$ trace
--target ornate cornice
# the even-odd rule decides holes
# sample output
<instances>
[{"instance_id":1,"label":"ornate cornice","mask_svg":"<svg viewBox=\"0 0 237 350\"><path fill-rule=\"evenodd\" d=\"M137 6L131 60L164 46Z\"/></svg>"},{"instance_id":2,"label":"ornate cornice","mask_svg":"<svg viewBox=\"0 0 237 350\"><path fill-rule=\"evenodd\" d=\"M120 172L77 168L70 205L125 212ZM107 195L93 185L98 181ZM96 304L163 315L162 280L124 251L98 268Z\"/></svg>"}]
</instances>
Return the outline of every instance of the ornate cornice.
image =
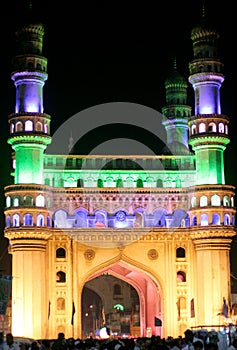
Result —
<instances>
[{"instance_id":1,"label":"ornate cornice","mask_svg":"<svg viewBox=\"0 0 237 350\"><path fill-rule=\"evenodd\" d=\"M45 245L46 244L48 239L52 236L53 232L52 233L52 228L42 227L12 227L10 228L5 228L4 233L5 237L12 241L11 242L11 243L17 240L26 240L29 245L31 244L32 239L34 240L38 240L45 241Z\"/></svg>"},{"instance_id":2,"label":"ornate cornice","mask_svg":"<svg viewBox=\"0 0 237 350\"><path fill-rule=\"evenodd\" d=\"M203 228L204 227L172 228L157 227L117 229L115 228L92 228L72 229L52 229L52 234L57 236L59 234L68 236L72 239L82 244L97 247L117 247L131 244L138 241L153 242L153 243L171 240L185 241L192 240L194 241L199 240L207 240L209 244L214 239L218 239L219 244L226 242L230 243L233 236L236 235L236 230L232 227L220 227L216 226L212 228L210 226Z\"/></svg>"}]
</instances>

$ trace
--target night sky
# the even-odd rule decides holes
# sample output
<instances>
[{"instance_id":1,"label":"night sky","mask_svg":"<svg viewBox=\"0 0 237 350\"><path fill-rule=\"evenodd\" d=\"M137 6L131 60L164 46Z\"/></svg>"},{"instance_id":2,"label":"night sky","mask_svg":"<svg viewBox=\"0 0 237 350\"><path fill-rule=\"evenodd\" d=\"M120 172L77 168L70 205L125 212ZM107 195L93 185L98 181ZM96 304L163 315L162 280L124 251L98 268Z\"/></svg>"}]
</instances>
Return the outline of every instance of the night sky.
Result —
<instances>
[{"instance_id":1,"label":"night sky","mask_svg":"<svg viewBox=\"0 0 237 350\"><path fill-rule=\"evenodd\" d=\"M32 0L33 14L45 24L43 55L48 58L48 77L44 89L44 111L52 117L51 134L66 120L81 110L98 104L110 102L131 102L145 105L161 112L161 107L165 105L164 92L164 80L173 68L174 57L176 58L178 71L188 78L188 64L192 59L191 29L200 21L203 1L199 0L165 1L76 1ZM237 185L237 179L234 168L236 161L236 127L237 97L235 83L237 77L233 51L235 46L236 20L234 16L234 1L226 0L219 3L215 0L206 0L207 17L215 25L221 36L220 47L220 56L224 66L225 80L221 89L222 113L230 117L229 132L232 140L225 153L226 175L226 183ZM1 203L4 203L3 187L10 182L10 158L11 150L6 142L8 135L8 115L14 111L15 101L15 88L10 78L11 68L11 60L15 52L15 30L26 18L28 1L16 0L4 3L6 9L0 13L1 46L0 69L1 161ZM80 145L81 153L87 154L90 137L94 144L101 142L101 133L92 132ZM119 127L104 130L104 135L110 133L115 137L122 137L125 128ZM192 89L190 89L190 105L193 106ZM237 260L231 269L237 273Z\"/></svg>"}]
</instances>

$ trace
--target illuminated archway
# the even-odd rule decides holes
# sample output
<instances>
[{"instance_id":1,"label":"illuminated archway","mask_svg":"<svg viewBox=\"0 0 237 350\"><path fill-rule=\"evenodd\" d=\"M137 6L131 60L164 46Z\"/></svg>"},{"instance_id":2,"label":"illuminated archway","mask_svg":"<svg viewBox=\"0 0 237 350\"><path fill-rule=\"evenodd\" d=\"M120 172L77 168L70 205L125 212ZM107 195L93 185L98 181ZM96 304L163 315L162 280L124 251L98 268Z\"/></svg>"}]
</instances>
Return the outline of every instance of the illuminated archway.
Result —
<instances>
[{"instance_id":1,"label":"illuminated archway","mask_svg":"<svg viewBox=\"0 0 237 350\"><path fill-rule=\"evenodd\" d=\"M145 336L158 335L163 336L163 328L155 326L155 316L162 320L163 318L162 291L158 280L147 271L144 273L138 266L134 266L124 261L119 261L93 273L87 280L84 286L98 295L102 303L101 307L106 309L108 300L107 293L105 290L100 287L101 283L98 282L100 277L105 276L112 276L120 280L125 282L134 288L138 295L139 299L139 319L140 317L139 327L131 327L131 333L137 333L131 336ZM117 300L117 304L123 304L123 295L120 296L116 295L116 299L113 302L111 297L111 308L113 308ZM113 289L110 285L111 294L113 293ZM102 285L105 286L104 281Z\"/></svg>"}]
</instances>

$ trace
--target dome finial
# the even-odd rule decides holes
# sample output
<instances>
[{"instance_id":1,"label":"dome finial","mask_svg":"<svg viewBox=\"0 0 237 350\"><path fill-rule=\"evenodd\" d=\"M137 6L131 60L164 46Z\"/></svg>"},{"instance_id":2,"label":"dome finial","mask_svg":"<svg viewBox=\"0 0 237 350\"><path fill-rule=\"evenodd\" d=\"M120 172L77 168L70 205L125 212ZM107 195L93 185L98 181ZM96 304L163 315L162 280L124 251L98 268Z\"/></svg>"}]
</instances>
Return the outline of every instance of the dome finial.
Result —
<instances>
[{"instance_id":1,"label":"dome finial","mask_svg":"<svg viewBox=\"0 0 237 350\"><path fill-rule=\"evenodd\" d=\"M28 0L28 5L26 9L27 13L29 18L32 18L33 14L33 1L32 0Z\"/></svg>"},{"instance_id":2,"label":"dome finial","mask_svg":"<svg viewBox=\"0 0 237 350\"><path fill-rule=\"evenodd\" d=\"M202 13L201 17L202 21L205 21L206 19L206 11L205 0L203 0L202 5Z\"/></svg>"}]
</instances>

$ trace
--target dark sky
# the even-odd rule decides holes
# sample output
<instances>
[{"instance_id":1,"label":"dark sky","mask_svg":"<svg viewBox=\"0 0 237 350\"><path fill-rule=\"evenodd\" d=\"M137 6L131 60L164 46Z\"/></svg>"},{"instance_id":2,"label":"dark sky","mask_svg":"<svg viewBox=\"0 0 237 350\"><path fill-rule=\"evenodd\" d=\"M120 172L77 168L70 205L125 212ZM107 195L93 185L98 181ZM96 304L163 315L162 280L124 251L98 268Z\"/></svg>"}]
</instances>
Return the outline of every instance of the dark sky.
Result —
<instances>
[{"instance_id":1,"label":"dark sky","mask_svg":"<svg viewBox=\"0 0 237 350\"><path fill-rule=\"evenodd\" d=\"M61 123L79 111L98 104L109 102L135 102L153 108L161 112L161 107L165 105L164 94L164 81L172 68L174 57L176 57L178 70L188 78L188 63L192 58L191 28L200 21L203 0L161 1L76 1L32 0L32 8L37 18L45 24L44 54L48 59L48 79L44 88L44 104L45 112L52 116L51 131L54 132ZM233 1L228 0L219 2L215 0L205 0L208 20L214 22L221 36L220 56L225 66L225 81L221 89L222 113L230 117L230 135L232 139L225 154L226 158L226 183L237 184L234 168L236 160L236 127L237 97L235 83L237 77L233 51L235 46L236 21ZM1 176L1 191L3 199L3 187L9 182L10 158L10 150L6 142L8 135L8 115L14 111L15 101L15 89L10 77L11 69L10 61L15 51L15 30L25 18L28 1L18 0L3 2L6 9L0 13L1 52L0 59L0 77L1 153L2 157ZM192 98L192 90L190 89L190 102Z\"/></svg>"}]
</instances>

